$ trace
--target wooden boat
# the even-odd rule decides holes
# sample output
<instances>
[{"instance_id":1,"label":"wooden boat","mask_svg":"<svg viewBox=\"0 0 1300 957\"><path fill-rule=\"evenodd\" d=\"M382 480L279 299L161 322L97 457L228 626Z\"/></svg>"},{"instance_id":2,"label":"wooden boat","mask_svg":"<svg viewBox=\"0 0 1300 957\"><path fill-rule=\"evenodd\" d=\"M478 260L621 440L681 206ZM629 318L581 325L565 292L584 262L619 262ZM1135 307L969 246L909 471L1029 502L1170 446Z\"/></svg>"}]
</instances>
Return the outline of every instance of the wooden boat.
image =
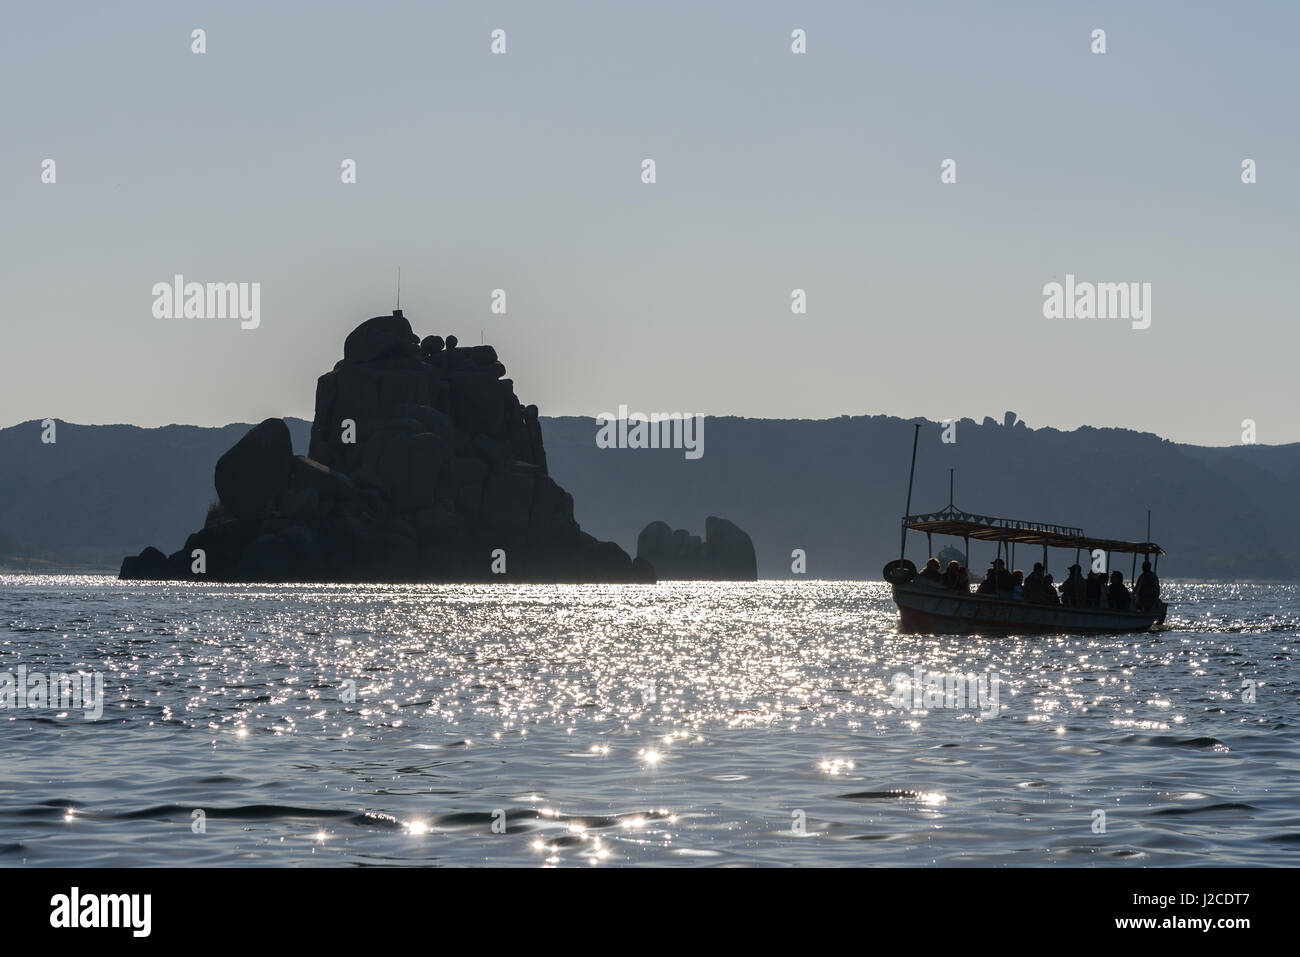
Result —
<instances>
[{"instance_id":1,"label":"wooden boat","mask_svg":"<svg viewBox=\"0 0 1300 957\"><path fill-rule=\"evenodd\" d=\"M892 586L892 597L899 609L901 630L914 633L1118 633L1145 630L1164 623L1168 605L1158 601L1148 610L1131 610L1032 602L1007 596L982 594L955 589L916 576L916 568L904 559L901 568L895 561L886 566L886 579Z\"/></svg>"},{"instance_id":2,"label":"wooden boat","mask_svg":"<svg viewBox=\"0 0 1300 957\"><path fill-rule=\"evenodd\" d=\"M883 572L899 610L901 630L908 632L939 633L1119 633L1144 630L1164 624L1168 605L1157 600L1149 609L1127 609L1028 601L1008 594L986 594L971 592L968 587L951 588L918 574L915 565L904 557L908 531L925 532L929 547L933 535L948 535L963 538L968 561L970 540L996 542L998 559L1018 545L1042 548L1044 569L1048 566L1048 548L1074 549L1076 564L1086 551L1088 562L1101 561L1103 568L1109 568L1111 554L1132 554L1136 571L1136 555L1154 556L1156 567L1164 549L1150 541L1134 542L1090 537L1079 528L998 518L964 512L953 506L950 490L950 504L940 512L903 516L900 557L886 565ZM909 475L908 508L910 513L911 479ZM916 446L914 440L912 471L914 475ZM1150 516L1148 512L1148 540L1150 536Z\"/></svg>"}]
</instances>

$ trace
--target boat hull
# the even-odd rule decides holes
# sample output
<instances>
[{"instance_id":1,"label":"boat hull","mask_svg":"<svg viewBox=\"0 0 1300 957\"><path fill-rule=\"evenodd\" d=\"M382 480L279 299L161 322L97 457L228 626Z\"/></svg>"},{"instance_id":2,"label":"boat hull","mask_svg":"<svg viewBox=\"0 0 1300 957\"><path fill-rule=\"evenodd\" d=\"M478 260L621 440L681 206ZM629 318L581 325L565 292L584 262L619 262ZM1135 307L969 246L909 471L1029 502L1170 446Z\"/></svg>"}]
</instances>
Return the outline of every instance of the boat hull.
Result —
<instances>
[{"instance_id":1,"label":"boat hull","mask_svg":"<svg viewBox=\"0 0 1300 957\"><path fill-rule=\"evenodd\" d=\"M911 633L1119 633L1141 631L1163 623L1167 607L1163 602L1146 611L1122 611L1114 609L1041 604L1001 597L960 592L923 582L914 582L893 585L893 598L900 611L901 630Z\"/></svg>"}]
</instances>

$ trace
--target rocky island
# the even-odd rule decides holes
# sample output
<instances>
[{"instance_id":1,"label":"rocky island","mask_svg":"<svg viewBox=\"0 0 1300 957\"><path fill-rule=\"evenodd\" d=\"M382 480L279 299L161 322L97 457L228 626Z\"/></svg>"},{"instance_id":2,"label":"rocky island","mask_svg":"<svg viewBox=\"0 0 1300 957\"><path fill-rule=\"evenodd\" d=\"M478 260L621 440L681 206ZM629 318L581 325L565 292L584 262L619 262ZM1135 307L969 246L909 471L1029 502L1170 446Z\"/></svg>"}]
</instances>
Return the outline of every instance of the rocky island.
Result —
<instances>
[{"instance_id":1,"label":"rocky island","mask_svg":"<svg viewBox=\"0 0 1300 957\"><path fill-rule=\"evenodd\" d=\"M660 579L687 580L757 580L756 554L750 536L731 521L709 515L705 523L705 539L684 530L673 530L663 521L652 522L640 532L637 543L637 560L651 564Z\"/></svg>"},{"instance_id":2,"label":"rocky island","mask_svg":"<svg viewBox=\"0 0 1300 957\"><path fill-rule=\"evenodd\" d=\"M169 556L152 547L122 561L121 579L181 579L244 582L654 582L655 572L646 560L634 560L616 543L599 541L581 530L573 515L573 498L548 475L537 407L521 405L492 346L459 347L455 336L418 338L400 310L362 322L345 340L343 359L318 379L308 456L294 455L288 427L282 419L269 419L254 427L216 462L214 479L217 495L203 528L190 535L182 548Z\"/></svg>"}]
</instances>

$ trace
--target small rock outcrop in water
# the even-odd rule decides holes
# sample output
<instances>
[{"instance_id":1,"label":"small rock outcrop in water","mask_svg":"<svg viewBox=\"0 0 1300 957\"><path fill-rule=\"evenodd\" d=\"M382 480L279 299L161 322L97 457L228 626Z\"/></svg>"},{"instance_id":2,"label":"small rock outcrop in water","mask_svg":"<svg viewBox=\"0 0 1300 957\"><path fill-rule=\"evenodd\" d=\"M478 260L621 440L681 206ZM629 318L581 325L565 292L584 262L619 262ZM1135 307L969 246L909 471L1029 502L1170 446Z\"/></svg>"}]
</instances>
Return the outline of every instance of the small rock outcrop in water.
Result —
<instances>
[{"instance_id":1,"label":"small rock outcrop in water","mask_svg":"<svg viewBox=\"0 0 1300 957\"><path fill-rule=\"evenodd\" d=\"M935 557L939 560L941 567L946 569L950 561L955 561L960 565L967 565L967 556L961 549L951 545L947 545L940 550Z\"/></svg>"},{"instance_id":2,"label":"small rock outcrop in water","mask_svg":"<svg viewBox=\"0 0 1300 957\"><path fill-rule=\"evenodd\" d=\"M659 579L751 580L757 579L757 565L755 551L749 535L733 523L725 519L710 516L706 519L704 540L683 530L673 530L663 521L652 522L641 531L637 543L637 559L651 565Z\"/></svg>"},{"instance_id":3,"label":"small rock outcrop in water","mask_svg":"<svg viewBox=\"0 0 1300 957\"><path fill-rule=\"evenodd\" d=\"M253 428L216 462L214 480L219 501L210 511L204 528L190 535L183 548L167 557L153 547L122 561L121 578L239 581L434 581L630 582L655 580L652 568L611 542L600 542L582 531L573 517L573 497L549 477L536 406L521 406L492 346L457 347L455 336L418 338L400 311L363 322L345 339L344 358L318 380L309 456L294 456L289 430L282 419L268 419Z\"/></svg>"}]
</instances>

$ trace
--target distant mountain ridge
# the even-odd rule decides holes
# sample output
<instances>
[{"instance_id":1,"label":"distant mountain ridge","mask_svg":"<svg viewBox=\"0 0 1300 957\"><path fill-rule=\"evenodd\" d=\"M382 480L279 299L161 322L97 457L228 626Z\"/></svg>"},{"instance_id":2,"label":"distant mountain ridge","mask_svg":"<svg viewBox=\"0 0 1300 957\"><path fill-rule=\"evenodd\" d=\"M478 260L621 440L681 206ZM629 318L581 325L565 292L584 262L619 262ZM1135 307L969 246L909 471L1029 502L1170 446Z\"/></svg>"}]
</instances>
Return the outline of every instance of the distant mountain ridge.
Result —
<instances>
[{"instance_id":1,"label":"distant mountain ridge","mask_svg":"<svg viewBox=\"0 0 1300 957\"><path fill-rule=\"evenodd\" d=\"M706 418L702 458L687 461L680 450L597 448L595 419L576 417L541 418L551 474L575 497L575 516L592 534L634 551L639 531L659 518L676 527L700 527L708 514L724 514L752 536L762 578L789 578L794 548L805 551L808 577L877 579L884 562L896 556L914 421L885 416L846 416L821 420ZM1153 538L1171 553L1159 565L1164 576L1226 580L1300 580L1300 518L1288 496L1300 483L1300 444L1211 448L1175 444L1151 434L1115 429L1031 429L1009 417L1013 424L959 420L954 445L941 442L942 425L927 421L921 431L913 512L934 510L948 503L948 468L956 467L956 505L985 514L1079 526L1095 536L1141 539L1148 509L1153 509ZM56 444L42 444L39 420L0 429L0 566L116 570L122 558L152 543L180 543L201 521L215 494L212 474L216 460L248 430L249 423L213 428L176 425L149 430L127 425L84 426L58 421ZM287 418L296 453L308 450L310 422ZM991 558L992 546L972 544L972 565ZM915 560L925 549L923 536L911 535L908 554ZM934 539L934 552L955 540Z\"/></svg>"}]
</instances>

